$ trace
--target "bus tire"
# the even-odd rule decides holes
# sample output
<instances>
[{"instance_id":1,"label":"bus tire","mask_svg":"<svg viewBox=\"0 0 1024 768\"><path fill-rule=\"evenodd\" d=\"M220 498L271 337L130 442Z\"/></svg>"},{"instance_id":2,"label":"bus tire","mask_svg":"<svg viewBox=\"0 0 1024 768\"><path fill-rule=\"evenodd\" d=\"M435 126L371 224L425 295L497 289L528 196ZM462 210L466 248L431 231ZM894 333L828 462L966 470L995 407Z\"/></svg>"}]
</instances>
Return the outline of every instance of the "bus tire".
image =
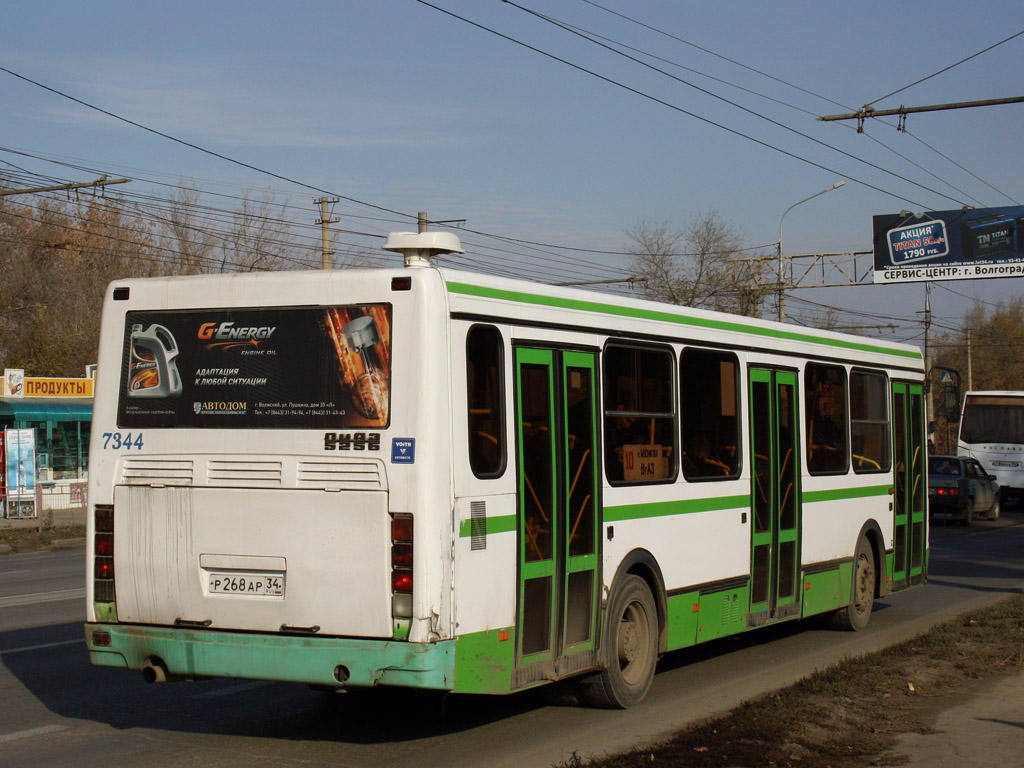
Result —
<instances>
[{"instance_id":1,"label":"bus tire","mask_svg":"<svg viewBox=\"0 0 1024 768\"><path fill-rule=\"evenodd\" d=\"M872 610L877 578L873 548L867 537L862 537L859 542L853 565L853 586L850 604L832 614L829 623L833 629L848 631L859 631L867 626Z\"/></svg>"},{"instance_id":2,"label":"bus tire","mask_svg":"<svg viewBox=\"0 0 1024 768\"><path fill-rule=\"evenodd\" d=\"M616 588L608 605L604 641L604 670L586 679L581 684L584 697L591 706L610 709L624 709L638 704L646 697L651 685L656 664L659 634L657 611L654 599L646 582L638 576L626 574Z\"/></svg>"}]
</instances>

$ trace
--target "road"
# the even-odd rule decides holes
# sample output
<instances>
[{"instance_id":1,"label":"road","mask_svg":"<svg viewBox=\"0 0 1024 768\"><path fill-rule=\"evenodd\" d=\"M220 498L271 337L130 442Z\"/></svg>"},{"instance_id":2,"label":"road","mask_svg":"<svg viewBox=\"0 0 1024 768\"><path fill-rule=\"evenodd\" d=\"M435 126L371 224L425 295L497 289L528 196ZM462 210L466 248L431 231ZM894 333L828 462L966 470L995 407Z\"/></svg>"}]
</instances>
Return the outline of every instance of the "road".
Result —
<instances>
[{"instance_id":1,"label":"road","mask_svg":"<svg viewBox=\"0 0 1024 768\"><path fill-rule=\"evenodd\" d=\"M734 707L742 701L787 684L847 656L873 651L917 634L944 619L1020 591L1024 582L1024 512L1009 512L997 523L979 522L970 528L936 528L932 535L931 576L928 587L892 596L877 604L869 627L861 633L832 632L812 622L792 623L671 654L661 661L650 698L641 706L626 712L547 707L535 692L505 697L448 696L403 691L326 694L295 685L225 680L149 686L139 672L90 667L83 639L84 553L80 551L0 556L0 764L7 768L73 764L81 768L122 765L144 768L308 765L401 767L442 762L452 766L548 766L572 756L614 752L654 740L685 724Z\"/></svg>"}]
</instances>

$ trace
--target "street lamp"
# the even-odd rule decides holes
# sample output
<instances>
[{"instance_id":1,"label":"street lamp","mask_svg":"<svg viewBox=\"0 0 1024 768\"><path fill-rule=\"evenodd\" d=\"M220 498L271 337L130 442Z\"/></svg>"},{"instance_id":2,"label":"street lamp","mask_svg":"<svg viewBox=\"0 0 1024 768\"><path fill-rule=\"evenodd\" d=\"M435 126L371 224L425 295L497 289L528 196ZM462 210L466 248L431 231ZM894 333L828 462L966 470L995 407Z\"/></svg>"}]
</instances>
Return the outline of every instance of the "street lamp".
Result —
<instances>
[{"instance_id":1,"label":"street lamp","mask_svg":"<svg viewBox=\"0 0 1024 768\"><path fill-rule=\"evenodd\" d=\"M785 300L784 269L783 248L782 227L784 219L788 212L799 205L840 187L846 183L841 180L829 187L795 203L785 210L780 220L779 230L778 253L778 322L785 322Z\"/></svg>"}]
</instances>

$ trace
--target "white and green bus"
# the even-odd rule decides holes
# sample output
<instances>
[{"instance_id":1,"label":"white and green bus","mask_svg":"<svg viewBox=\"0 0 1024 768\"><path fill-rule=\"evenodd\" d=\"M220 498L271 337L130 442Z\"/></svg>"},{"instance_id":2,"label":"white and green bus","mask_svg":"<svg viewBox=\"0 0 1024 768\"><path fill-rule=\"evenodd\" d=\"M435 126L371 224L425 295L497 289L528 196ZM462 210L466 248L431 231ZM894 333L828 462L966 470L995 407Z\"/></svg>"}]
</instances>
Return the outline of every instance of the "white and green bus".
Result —
<instances>
[{"instance_id":1,"label":"white and green bus","mask_svg":"<svg viewBox=\"0 0 1024 768\"><path fill-rule=\"evenodd\" d=\"M140 670L149 682L217 676L297 682L328 689L397 686L499 695L557 681L557 695L611 708L638 704L650 688L657 658L667 652L774 623L827 614L841 629L865 626L875 599L925 582L928 558L922 353L914 347L771 322L434 267L431 255L462 250L451 232L392 233L384 248L405 253L405 269L290 272L136 279L112 282L104 305L90 457L87 641L93 665Z\"/></svg>"}]
</instances>

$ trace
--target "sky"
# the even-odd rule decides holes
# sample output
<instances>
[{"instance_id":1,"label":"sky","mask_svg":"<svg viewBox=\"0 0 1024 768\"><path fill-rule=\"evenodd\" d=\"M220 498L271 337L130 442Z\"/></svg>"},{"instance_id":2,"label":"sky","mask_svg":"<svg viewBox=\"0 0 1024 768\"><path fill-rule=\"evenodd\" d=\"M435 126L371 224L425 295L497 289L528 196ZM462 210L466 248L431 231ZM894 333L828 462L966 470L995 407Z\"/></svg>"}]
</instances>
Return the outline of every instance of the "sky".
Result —
<instances>
[{"instance_id":1,"label":"sky","mask_svg":"<svg viewBox=\"0 0 1024 768\"><path fill-rule=\"evenodd\" d=\"M742 233L748 246L774 250L781 237L785 254L871 250L873 214L1024 204L1023 104L909 115L904 134L892 118L869 120L858 135L855 121L821 122L815 116L849 113L868 103L879 109L1023 96L1024 35L979 53L1024 29L1020 0L902 2L738 1L555 0L398 0L270 3L259 0L156 3L53 0L45 4L5 3L0 31L0 163L0 175L13 170L64 181L90 181L102 173L135 179L116 194L159 196L183 180L226 209L242 189L265 191L290 205L288 218L308 228L310 249L319 244L317 197L337 196L332 212L335 249L378 249L386 232L412 229L418 210L439 221L461 221L466 256L452 265L551 282L624 277L630 274L625 233L645 220L679 226L696 213L716 211ZM794 290L786 303L789 320L809 319L835 307L841 326L880 326L863 332L920 344L926 286L919 284ZM930 290L935 333L954 332L976 298L990 306L1021 293L1021 278L936 282ZM542 17L599 38L605 48ZM842 180L842 187L786 209Z\"/></svg>"}]
</instances>

